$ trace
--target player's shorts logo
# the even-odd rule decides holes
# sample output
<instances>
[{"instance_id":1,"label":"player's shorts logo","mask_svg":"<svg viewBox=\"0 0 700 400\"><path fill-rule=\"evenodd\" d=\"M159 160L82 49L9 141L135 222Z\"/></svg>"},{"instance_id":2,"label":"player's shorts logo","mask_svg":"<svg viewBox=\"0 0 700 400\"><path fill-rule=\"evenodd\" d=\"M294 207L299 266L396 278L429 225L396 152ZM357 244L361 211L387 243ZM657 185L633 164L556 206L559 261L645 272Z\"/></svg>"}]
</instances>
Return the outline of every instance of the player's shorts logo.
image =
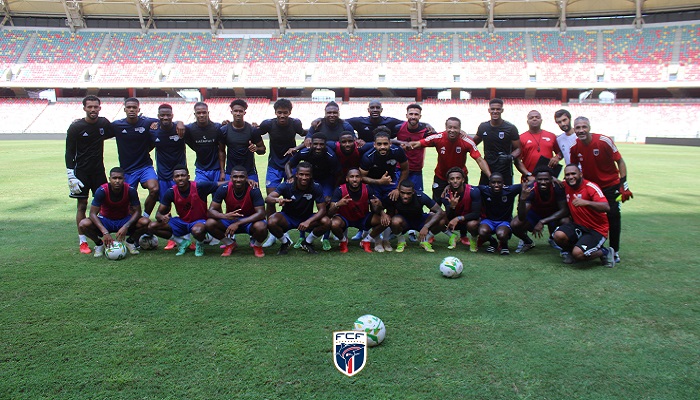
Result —
<instances>
[{"instance_id":1,"label":"player's shorts logo","mask_svg":"<svg viewBox=\"0 0 700 400\"><path fill-rule=\"evenodd\" d=\"M353 376L362 370L366 364L367 360L367 336L365 332L353 331L338 331L333 333L333 348L334 352L333 357L335 366L339 371L348 376Z\"/></svg>"}]
</instances>

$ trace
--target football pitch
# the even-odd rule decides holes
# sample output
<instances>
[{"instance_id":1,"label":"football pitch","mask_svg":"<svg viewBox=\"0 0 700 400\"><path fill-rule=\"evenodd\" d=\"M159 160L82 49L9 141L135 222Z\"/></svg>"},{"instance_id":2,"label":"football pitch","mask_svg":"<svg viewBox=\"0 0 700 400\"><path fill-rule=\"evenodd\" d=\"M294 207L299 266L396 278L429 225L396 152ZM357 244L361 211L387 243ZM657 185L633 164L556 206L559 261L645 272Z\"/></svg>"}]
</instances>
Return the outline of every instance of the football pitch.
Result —
<instances>
[{"instance_id":1,"label":"football pitch","mask_svg":"<svg viewBox=\"0 0 700 400\"><path fill-rule=\"evenodd\" d=\"M67 198L63 140L0 140L0 165L3 188L0 201L0 398L27 399L123 398L128 399L584 399L696 399L700 394L700 189L700 148L623 144L619 147L629 169L628 179L635 198L623 205L622 263L610 270L595 263L570 266L562 264L559 255L541 238L528 254L504 256L469 252L467 246L447 251L446 235L439 235L432 255L411 244L404 253L365 254L353 241L348 254L338 254L336 242L332 251L315 256L292 250L288 256L276 256L278 245L268 249L266 257L257 260L248 246L240 246L233 256L222 260L219 247L207 247L203 258L156 250L115 262L78 254L74 201ZM369 313L382 318L388 332L383 344L369 350L367 366L350 379L337 371L332 362L332 331L350 329L356 317ZM458 256L466 266L460 279L444 279L438 273L438 263L447 255ZM429 186L435 158L433 149L428 149L424 179ZM106 168L116 165L115 144L106 142ZM478 168L470 158L468 166L474 181ZM265 171L265 157L256 158L260 170Z\"/></svg>"}]
</instances>

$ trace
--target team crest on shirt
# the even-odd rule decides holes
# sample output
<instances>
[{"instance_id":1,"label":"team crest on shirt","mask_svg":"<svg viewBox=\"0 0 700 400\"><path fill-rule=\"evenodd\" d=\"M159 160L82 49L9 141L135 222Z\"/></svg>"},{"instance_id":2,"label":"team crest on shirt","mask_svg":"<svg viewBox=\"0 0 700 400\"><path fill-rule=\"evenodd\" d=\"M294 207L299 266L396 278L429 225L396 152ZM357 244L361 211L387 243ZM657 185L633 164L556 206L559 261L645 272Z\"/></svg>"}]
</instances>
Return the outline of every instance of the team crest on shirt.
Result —
<instances>
[{"instance_id":1,"label":"team crest on shirt","mask_svg":"<svg viewBox=\"0 0 700 400\"><path fill-rule=\"evenodd\" d=\"M313 195L311 194L305 194L304 193L303 198L307 200L311 200L313 197Z\"/></svg>"},{"instance_id":2,"label":"team crest on shirt","mask_svg":"<svg viewBox=\"0 0 700 400\"><path fill-rule=\"evenodd\" d=\"M593 149L593 154L594 156L598 156L599 154L599 149Z\"/></svg>"},{"instance_id":3,"label":"team crest on shirt","mask_svg":"<svg viewBox=\"0 0 700 400\"><path fill-rule=\"evenodd\" d=\"M550 141L552 140L548 137L547 137L542 138L546 141Z\"/></svg>"},{"instance_id":4,"label":"team crest on shirt","mask_svg":"<svg viewBox=\"0 0 700 400\"><path fill-rule=\"evenodd\" d=\"M462 147L456 147L455 151L456 151L457 154L460 154L462 149L460 148Z\"/></svg>"},{"instance_id":5,"label":"team crest on shirt","mask_svg":"<svg viewBox=\"0 0 700 400\"><path fill-rule=\"evenodd\" d=\"M390 159L389 161L388 159L386 163L390 165L396 165L396 160L394 159Z\"/></svg>"},{"instance_id":6,"label":"team crest on shirt","mask_svg":"<svg viewBox=\"0 0 700 400\"><path fill-rule=\"evenodd\" d=\"M499 133L499 139L504 139L505 135L506 134L502 131L500 132Z\"/></svg>"},{"instance_id":7,"label":"team crest on shirt","mask_svg":"<svg viewBox=\"0 0 700 400\"><path fill-rule=\"evenodd\" d=\"M101 136L102 135L103 137L104 133L105 135L104 128L99 128L99 132Z\"/></svg>"},{"instance_id":8,"label":"team crest on shirt","mask_svg":"<svg viewBox=\"0 0 700 400\"><path fill-rule=\"evenodd\" d=\"M180 139L178 135L173 135L168 137L169 139L176 142Z\"/></svg>"},{"instance_id":9,"label":"team crest on shirt","mask_svg":"<svg viewBox=\"0 0 700 400\"><path fill-rule=\"evenodd\" d=\"M502 202L507 203L508 201L508 196L504 196L506 195L502 196Z\"/></svg>"},{"instance_id":10,"label":"team crest on shirt","mask_svg":"<svg viewBox=\"0 0 700 400\"><path fill-rule=\"evenodd\" d=\"M145 132L145 128L143 127L139 127L135 128L135 131L141 134L143 134Z\"/></svg>"}]
</instances>

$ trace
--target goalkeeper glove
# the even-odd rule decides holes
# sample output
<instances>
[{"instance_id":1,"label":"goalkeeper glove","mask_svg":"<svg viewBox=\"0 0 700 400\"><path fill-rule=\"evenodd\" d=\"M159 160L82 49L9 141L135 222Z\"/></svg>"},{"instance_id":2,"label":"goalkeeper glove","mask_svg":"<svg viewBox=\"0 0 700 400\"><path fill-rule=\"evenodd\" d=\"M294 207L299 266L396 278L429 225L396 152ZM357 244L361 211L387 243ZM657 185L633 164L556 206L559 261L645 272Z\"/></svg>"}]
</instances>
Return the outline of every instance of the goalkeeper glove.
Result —
<instances>
[{"instance_id":1,"label":"goalkeeper glove","mask_svg":"<svg viewBox=\"0 0 700 400\"><path fill-rule=\"evenodd\" d=\"M620 194L617 199L619 201L624 202L628 200L633 198L633 194L630 190L628 184L626 180L626 177L621 177L620 179L620 183L619 192Z\"/></svg>"},{"instance_id":2,"label":"goalkeeper glove","mask_svg":"<svg viewBox=\"0 0 700 400\"><path fill-rule=\"evenodd\" d=\"M70 193L76 195L77 194L81 193L82 189L85 185L76 177L73 169L67 169L68 187L69 185Z\"/></svg>"}]
</instances>

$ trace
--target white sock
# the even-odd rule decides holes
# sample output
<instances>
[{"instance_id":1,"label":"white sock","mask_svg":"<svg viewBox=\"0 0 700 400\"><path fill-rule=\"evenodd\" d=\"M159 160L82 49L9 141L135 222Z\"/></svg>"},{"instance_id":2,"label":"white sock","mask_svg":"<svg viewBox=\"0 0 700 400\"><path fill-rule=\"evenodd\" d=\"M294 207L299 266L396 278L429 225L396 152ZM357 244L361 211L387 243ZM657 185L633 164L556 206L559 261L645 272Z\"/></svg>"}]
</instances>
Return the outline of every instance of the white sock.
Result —
<instances>
[{"instance_id":1,"label":"white sock","mask_svg":"<svg viewBox=\"0 0 700 400\"><path fill-rule=\"evenodd\" d=\"M79 243L81 244L85 242L87 242L87 238L86 235L78 235L79 237Z\"/></svg>"},{"instance_id":2,"label":"white sock","mask_svg":"<svg viewBox=\"0 0 700 400\"><path fill-rule=\"evenodd\" d=\"M254 239L253 245L256 246L262 246L262 242L255 240Z\"/></svg>"},{"instance_id":3,"label":"white sock","mask_svg":"<svg viewBox=\"0 0 700 400\"><path fill-rule=\"evenodd\" d=\"M311 244L317 237L317 236L312 233L314 232L310 232L305 239L307 243Z\"/></svg>"},{"instance_id":4,"label":"white sock","mask_svg":"<svg viewBox=\"0 0 700 400\"><path fill-rule=\"evenodd\" d=\"M426 242L433 237L434 237L434 235L430 230L426 236L425 240Z\"/></svg>"},{"instance_id":5,"label":"white sock","mask_svg":"<svg viewBox=\"0 0 700 400\"><path fill-rule=\"evenodd\" d=\"M183 242L183 238L174 236L170 236L172 237L168 240L171 240L179 244Z\"/></svg>"}]
</instances>

